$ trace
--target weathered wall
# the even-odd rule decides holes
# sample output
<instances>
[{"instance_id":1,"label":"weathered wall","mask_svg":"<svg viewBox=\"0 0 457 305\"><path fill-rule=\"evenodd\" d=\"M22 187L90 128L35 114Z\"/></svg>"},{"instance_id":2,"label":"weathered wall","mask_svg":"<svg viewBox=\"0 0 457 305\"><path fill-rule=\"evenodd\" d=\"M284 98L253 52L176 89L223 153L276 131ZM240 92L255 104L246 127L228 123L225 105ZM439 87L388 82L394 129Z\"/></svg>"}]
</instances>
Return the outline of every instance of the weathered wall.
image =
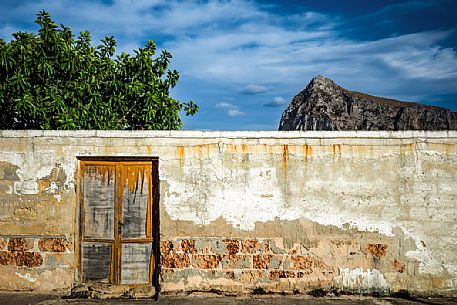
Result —
<instances>
[{"instance_id":1,"label":"weathered wall","mask_svg":"<svg viewBox=\"0 0 457 305\"><path fill-rule=\"evenodd\" d=\"M456 295L457 284L457 132L140 132L113 132L1 131L0 139L0 289L67 289L73 285L77 274L75 258L77 201L75 189L79 156L159 156L162 271L162 291L215 289L238 292L251 291L257 287L272 291L303 291L318 287L359 292L387 292L405 289L415 293Z\"/></svg>"}]
</instances>

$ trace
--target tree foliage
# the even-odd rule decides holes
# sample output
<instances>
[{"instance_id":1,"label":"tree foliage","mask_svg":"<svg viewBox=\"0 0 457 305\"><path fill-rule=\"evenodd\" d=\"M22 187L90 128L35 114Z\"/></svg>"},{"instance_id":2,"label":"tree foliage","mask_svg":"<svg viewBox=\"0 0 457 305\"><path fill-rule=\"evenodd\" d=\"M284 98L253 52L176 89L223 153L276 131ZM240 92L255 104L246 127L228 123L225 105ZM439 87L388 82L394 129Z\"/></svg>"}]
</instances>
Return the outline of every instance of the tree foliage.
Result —
<instances>
[{"instance_id":1,"label":"tree foliage","mask_svg":"<svg viewBox=\"0 0 457 305\"><path fill-rule=\"evenodd\" d=\"M198 106L193 102L181 102L170 97L170 89L176 85L179 78L178 71L167 69L172 55L165 50L155 57L156 44L150 39L144 47L134 51L134 56L124 53L114 57L116 42L113 37L105 37L97 47L92 46L90 32L83 32L75 39L70 28L63 25L59 27L53 22L49 13L42 11L38 15L36 22L39 26L38 34L19 32L13 34L14 39L9 42L0 39L0 129L178 129L183 126L179 114L180 110L184 110L187 115L194 115L198 110Z\"/></svg>"}]
</instances>

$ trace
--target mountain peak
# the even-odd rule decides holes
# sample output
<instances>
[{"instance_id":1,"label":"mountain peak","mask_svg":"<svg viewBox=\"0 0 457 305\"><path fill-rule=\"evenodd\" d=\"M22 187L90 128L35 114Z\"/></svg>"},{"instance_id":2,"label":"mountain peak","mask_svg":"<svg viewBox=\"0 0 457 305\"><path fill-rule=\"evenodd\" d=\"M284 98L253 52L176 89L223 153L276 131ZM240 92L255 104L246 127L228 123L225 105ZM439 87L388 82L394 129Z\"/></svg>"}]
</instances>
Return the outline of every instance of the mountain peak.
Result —
<instances>
[{"instance_id":1,"label":"mountain peak","mask_svg":"<svg viewBox=\"0 0 457 305\"><path fill-rule=\"evenodd\" d=\"M316 85L320 86L324 85L325 86L336 85L334 81L322 75L318 75L314 77L313 77L309 84L310 85Z\"/></svg>"},{"instance_id":2,"label":"mountain peak","mask_svg":"<svg viewBox=\"0 0 457 305\"><path fill-rule=\"evenodd\" d=\"M280 121L279 130L450 130L457 130L457 113L443 108L423 105L374 96L363 93L348 90L341 87L332 80L322 75L318 75L313 78L303 91L296 95L283 113Z\"/></svg>"}]
</instances>

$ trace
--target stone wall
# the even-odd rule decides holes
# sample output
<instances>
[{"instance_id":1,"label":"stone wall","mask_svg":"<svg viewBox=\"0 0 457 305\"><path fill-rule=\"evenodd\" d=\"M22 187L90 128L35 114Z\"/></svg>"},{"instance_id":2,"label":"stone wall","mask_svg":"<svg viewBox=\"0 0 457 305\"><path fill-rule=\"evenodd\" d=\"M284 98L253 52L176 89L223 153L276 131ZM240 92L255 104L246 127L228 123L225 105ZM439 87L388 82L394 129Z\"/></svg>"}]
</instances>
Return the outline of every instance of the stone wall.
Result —
<instances>
[{"instance_id":1,"label":"stone wall","mask_svg":"<svg viewBox=\"0 0 457 305\"><path fill-rule=\"evenodd\" d=\"M420 294L457 295L457 132L199 132L195 131L165 132L118 132L0 131L0 289L38 290L69 289L77 283L78 271L74 253L78 243L77 210L78 156L159 156L160 195L161 291L219 290L237 293L251 292L257 289L278 292L303 292L317 288L355 292L371 292L386 293L404 290Z\"/></svg>"},{"instance_id":2,"label":"stone wall","mask_svg":"<svg viewBox=\"0 0 457 305\"><path fill-rule=\"evenodd\" d=\"M67 241L65 237L36 237L24 235L0 237L0 274L1 288L8 290L43 290L47 291L63 289L67 289L72 284L72 267L74 258L72 253L73 245Z\"/></svg>"}]
</instances>

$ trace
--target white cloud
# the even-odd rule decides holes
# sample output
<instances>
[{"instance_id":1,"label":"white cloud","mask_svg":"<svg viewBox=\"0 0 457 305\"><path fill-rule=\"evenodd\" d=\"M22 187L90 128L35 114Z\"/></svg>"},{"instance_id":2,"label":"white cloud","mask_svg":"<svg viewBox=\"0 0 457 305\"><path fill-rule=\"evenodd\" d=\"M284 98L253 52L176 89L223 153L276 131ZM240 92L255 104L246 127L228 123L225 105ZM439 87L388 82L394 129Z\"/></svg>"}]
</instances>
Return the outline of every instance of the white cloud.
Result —
<instances>
[{"instance_id":1,"label":"white cloud","mask_svg":"<svg viewBox=\"0 0 457 305\"><path fill-rule=\"evenodd\" d=\"M278 107L282 106L286 104L286 101L283 97L279 96L275 96L272 101L265 103L264 106L269 107Z\"/></svg>"},{"instance_id":2,"label":"white cloud","mask_svg":"<svg viewBox=\"0 0 457 305\"><path fill-rule=\"evenodd\" d=\"M245 114L244 112L240 111L239 107L235 105L228 102L223 101L216 104L216 108L217 108L225 112L226 115L230 117L244 116Z\"/></svg>"},{"instance_id":3,"label":"white cloud","mask_svg":"<svg viewBox=\"0 0 457 305\"><path fill-rule=\"evenodd\" d=\"M270 89L268 89L268 87L261 85L254 84L250 84L246 86L245 86L243 90L242 91L243 94L247 94L249 95L265 93L270 91Z\"/></svg>"}]
</instances>

